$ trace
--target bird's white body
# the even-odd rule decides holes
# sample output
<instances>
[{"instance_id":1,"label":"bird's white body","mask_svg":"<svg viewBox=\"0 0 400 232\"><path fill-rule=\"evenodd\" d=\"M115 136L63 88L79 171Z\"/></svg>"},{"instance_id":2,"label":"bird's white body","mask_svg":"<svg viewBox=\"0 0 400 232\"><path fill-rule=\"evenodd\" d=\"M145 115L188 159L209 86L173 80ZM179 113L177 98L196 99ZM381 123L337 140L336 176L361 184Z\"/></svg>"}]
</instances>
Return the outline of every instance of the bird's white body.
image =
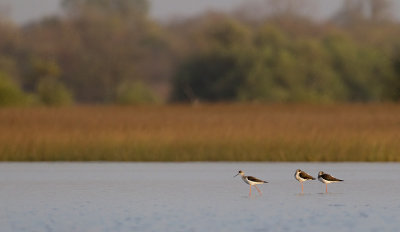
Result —
<instances>
[{"instance_id":1,"label":"bird's white body","mask_svg":"<svg viewBox=\"0 0 400 232\"><path fill-rule=\"evenodd\" d=\"M318 180L323 183L326 184L335 183L340 181L342 180L327 180L321 177L318 177Z\"/></svg>"},{"instance_id":2,"label":"bird's white body","mask_svg":"<svg viewBox=\"0 0 400 232\"><path fill-rule=\"evenodd\" d=\"M330 181L326 180L321 177L318 177L318 180L323 183L326 184L333 183Z\"/></svg>"},{"instance_id":3,"label":"bird's white body","mask_svg":"<svg viewBox=\"0 0 400 232\"><path fill-rule=\"evenodd\" d=\"M307 180L300 177L300 172L296 172L295 175L295 179L299 181L300 182L306 181Z\"/></svg>"},{"instance_id":4,"label":"bird's white body","mask_svg":"<svg viewBox=\"0 0 400 232\"><path fill-rule=\"evenodd\" d=\"M266 183L264 182L259 182L250 180L248 176L243 176L241 177L244 182L250 185L254 185Z\"/></svg>"}]
</instances>

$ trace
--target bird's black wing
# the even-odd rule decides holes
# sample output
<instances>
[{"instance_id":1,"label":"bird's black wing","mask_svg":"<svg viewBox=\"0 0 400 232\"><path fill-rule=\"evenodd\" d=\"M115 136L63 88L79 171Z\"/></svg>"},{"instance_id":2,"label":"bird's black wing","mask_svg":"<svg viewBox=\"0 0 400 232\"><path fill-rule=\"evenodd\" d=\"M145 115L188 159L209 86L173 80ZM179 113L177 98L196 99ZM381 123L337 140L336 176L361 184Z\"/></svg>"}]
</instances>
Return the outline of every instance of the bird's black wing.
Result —
<instances>
[{"instance_id":1,"label":"bird's black wing","mask_svg":"<svg viewBox=\"0 0 400 232\"><path fill-rule=\"evenodd\" d=\"M300 172L299 176L303 179L310 179L315 180L315 178L308 174L304 172Z\"/></svg>"},{"instance_id":2,"label":"bird's black wing","mask_svg":"<svg viewBox=\"0 0 400 232\"><path fill-rule=\"evenodd\" d=\"M268 182L261 180L257 178L251 176L247 176L247 179L250 181L257 182L268 183Z\"/></svg>"},{"instance_id":3,"label":"bird's black wing","mask_svg":"<svg viewBox=\"0 0 400 232\"><path fill-rule=\"evenodd\" d=\"M342 181L344 180L338 179L328 174L324 174L320 176L322 177L322 178L328 181Z\"/></svg>"}]
</instances>

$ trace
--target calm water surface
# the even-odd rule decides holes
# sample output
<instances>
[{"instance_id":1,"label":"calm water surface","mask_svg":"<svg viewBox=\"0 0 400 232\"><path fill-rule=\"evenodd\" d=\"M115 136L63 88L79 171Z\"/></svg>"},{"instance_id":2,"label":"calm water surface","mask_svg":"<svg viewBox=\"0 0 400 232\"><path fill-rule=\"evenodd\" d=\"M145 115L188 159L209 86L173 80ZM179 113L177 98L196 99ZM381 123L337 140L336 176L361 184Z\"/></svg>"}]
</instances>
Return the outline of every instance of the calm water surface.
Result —
<instances>
[{"instance_id":1,"label":"calm water surface","mask_svg":"<svg viewBox=\"0 0 400 232\"><path fill-rule=\"evenodd\" d=\"M396 163L0 163L0 231L50 231L62 232L81 231L215 231L384 231L400 231L400 164ZM325 194L325 186L317 181L304 182L304 194L300 194L301 186L293 177L296 168L302 169L315 176L320 169L346 181L328 185L329 194ZM249 188L239 177L233 178L239 169L269 182L259 187L263 193L261 197L253 187L252 197L248 197Z\"/></svg>"}]
</instances>

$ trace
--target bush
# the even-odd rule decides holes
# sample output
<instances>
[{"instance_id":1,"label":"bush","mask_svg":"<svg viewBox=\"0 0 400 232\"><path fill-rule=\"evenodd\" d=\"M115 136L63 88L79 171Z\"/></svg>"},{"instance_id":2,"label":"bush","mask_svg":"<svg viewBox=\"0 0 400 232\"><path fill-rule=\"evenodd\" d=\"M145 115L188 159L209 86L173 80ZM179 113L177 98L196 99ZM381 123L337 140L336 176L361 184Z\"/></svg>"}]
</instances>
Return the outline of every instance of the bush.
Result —
<instances>
[{"instance_id":1,"label":"bush","mask_svg":"<svg viewBox=\"0 0 400 232\"><path fill-rule=\"evenodd\" d=\"M220 46L212 46L205 52L199 51L184 59L178 68L173 82L172 101L205 101L209 102L224 101L290 102L302 102L325 103L349 101L350 102L365 102L395 100L398 95L399 78L393 67L400 67L396 62L391 61L391 57L379 49L358 42L350 36L337 33L328 33L320 38L313 38L309 36L295 37L278 28L271 25L266 25L257 30L253 31L251 43L247 39L235 40L238 36L230 31L237 32L241 30L225 30L227 35L222 32L217 34L209 41L217 41Z\"/></svg>"},{"instance_id":2,"label":"bush","mask_svg":"<svg viewBox=\"0 0 400 232\"><path fill-rule=\"evenodd\" d=\"M136 104L153 103L159 102L158 98L155 95L148 87L141 82L135 81L136 82L126 81L119 84L119 85L116 92L116 100L115 98L116 103L124 105L132 105Z\"/></svg>"},{"instance_id":3,"label":"bush","mask_svg":"<svg viewBox=\"0 0 400 232\"><path fill-rule=\"evenodd\" d=\"M0 73L0 107L7 106L16 106L23 105L27 104L28 100L28 98L26 94L14 83L11 80L7 75L1 72Z\"/></svg>"},{"instance_id":4,"label":"bush","mask_svg":"<svg viewBox=\"0 0 400 232\"><path fill-rule=\"evenodd\" d=\"M37 86L37 92L40 102L46 105L51 106L58 106L69 105L73 103L73 99L72 94L63 84L53 78L42 78L39 82Z\"/></svg>"},{"instance_id":5,"label":"bush","mask_svg":"<svg viewBox=\"0 0 400 232\"><path fill-rule=\"evenodd\" d=\"M217 51L207 54L200 54L189 59L181 66L174 80L173 101L194 101L196 100L214 102L215 101L230 101L235 100L239 90L246 76L245 71L246 67L242 67L240 57L235 54L221 51Z\"/></svg>"}]
</instances>

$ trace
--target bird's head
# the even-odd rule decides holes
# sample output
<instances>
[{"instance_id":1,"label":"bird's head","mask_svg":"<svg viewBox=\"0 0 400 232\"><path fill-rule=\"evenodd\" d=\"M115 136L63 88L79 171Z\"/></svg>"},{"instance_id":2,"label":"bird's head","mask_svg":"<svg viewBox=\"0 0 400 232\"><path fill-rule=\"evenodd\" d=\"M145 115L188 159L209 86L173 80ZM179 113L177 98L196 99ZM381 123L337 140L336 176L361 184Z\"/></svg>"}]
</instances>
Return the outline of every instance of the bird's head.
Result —
<instances>
[{"instance_id":1,"label":"bird's head","mask_svg":"<svg viewBox=\"0 0 400 232\"><path fill-rule=\"evenodd\" d=\"M238 176L240 174L242 177L244 174L245 173L241 170L238 171L238 172L234 177Z\"/></svg>"}]
</instances>

